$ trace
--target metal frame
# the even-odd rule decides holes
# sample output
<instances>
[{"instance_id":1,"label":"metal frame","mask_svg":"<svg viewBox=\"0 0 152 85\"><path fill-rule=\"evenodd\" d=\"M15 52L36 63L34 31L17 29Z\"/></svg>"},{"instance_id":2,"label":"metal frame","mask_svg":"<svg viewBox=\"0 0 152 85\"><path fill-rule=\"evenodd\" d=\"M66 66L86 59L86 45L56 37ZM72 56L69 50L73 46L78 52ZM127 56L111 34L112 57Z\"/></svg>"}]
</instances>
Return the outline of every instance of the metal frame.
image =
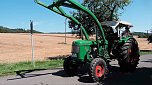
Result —
<instances>
[{"instance_id":1,"label":"metal frame","mask_svg":"<svg viewBox=\"0 0 152 85\"><path fill-rule=\"evenodd\" d=\"M102 28L101 24L98 20L96 16L89 10L83 6L79 3L74 0L54 0L53 4L49 5L44 4L44 3L39 0L35 0L36 3L54 12L58 14L68 18L69 19L73 21L78 25L79 25L87 41L88 39L89 41L89 37L86 31L85 30L85 29L82 25L77 19L72 16L67 14L62 8L61 6L67 7L75 9L81 10L86 13L90 15L96 23L101 34L101 36L103 40L104 44L108 44L108 43L105 37L104 32ZM96 36L96 40L98 41L98 39Z\"/></svg>"}]
</instances>

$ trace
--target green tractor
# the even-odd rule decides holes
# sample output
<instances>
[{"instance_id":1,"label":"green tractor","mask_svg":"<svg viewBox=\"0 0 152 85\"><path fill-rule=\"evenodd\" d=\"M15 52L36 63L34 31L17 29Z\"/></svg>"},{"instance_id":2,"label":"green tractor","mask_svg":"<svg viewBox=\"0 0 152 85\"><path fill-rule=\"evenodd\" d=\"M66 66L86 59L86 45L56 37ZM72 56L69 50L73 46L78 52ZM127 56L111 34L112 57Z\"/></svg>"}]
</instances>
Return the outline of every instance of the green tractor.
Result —
<instances>
[{"instance_id":1,"label":"green tractor","mask_svg":"<svg viewBox=\"0 0 152 85\"><path fill-rule=\"evenodd\" d=\"M89 10L74 0L54 0L53 4L49 5L45 4L39 0L35 0L36 3L52 11L69 19L76 23L80 28L81 30L82 36L82 40L79 40L73 41L72 46L72 55L66 58L63 66L65 71L69 76L73 76L79 73L79 70L81 70L88 74L94 80L92 81L98 82L102 80L105 76L108 71L108 69L109 61L113 59L117 59L119 63L121 70L129 72L129 71L133 71L136 69L139 59L140 55L139 54L139 50L137 41L135 40L129 30L132 25L129 23L121 21L108 21L100 23L95 15ZM85 29L83 25L77 19L72 16L67 14L62 8L62 7L66 7L80 10L91 16L94 21L95 21L97 26L96 31L96 35L95 40L90 39ZM85 68L87 70L82 70L83 67L83 69Z\"/></svg>"}]
</instances>

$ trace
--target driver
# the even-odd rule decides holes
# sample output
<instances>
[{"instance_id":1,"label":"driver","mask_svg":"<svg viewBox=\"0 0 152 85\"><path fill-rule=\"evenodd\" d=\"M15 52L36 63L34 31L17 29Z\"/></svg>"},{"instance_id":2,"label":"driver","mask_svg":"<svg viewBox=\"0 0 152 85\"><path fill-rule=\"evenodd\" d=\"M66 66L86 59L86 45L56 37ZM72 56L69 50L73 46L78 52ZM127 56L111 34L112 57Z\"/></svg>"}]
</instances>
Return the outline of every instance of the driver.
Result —
<instances>
[{"instance_id":1,"label":"driver","mask_svg":"<svg viewBox=\"0 0 152 85\"><path fill-rule=\"evenodd\" d=\"M125 37L129 36L130 34L130 29L129 31L130 27L131 26L126 26L125 31L122 32L122 36Z\"/></svg>"}]
</instances>

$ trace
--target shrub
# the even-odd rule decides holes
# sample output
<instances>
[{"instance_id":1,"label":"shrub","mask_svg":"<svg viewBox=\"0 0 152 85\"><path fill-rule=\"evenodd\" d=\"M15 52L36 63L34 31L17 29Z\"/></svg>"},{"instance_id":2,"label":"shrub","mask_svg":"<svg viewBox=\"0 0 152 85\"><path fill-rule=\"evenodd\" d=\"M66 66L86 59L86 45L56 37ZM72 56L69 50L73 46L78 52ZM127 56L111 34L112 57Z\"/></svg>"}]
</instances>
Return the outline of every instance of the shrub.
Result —
<instances>
[{"instance_id":1,"label":"shrub","mask_svg":"<svg viewBox=\"0 0 152 85\"><path fill-rule=\"evenodd\" d=\"M148 36L144 33L139 35L138 34L138 38L148 38Z\"/></svg>"}]
</instances>

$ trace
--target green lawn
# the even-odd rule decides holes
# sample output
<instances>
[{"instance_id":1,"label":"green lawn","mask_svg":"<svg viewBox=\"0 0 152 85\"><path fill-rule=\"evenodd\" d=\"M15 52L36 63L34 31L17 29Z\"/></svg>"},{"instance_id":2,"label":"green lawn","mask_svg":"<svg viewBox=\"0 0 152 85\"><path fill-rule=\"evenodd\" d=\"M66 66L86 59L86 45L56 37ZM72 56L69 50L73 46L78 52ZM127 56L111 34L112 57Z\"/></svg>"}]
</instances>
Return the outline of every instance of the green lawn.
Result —
<instances>
[{"instance_id":1,"label":"green lawn","mask_svg":"<svg viewBox=\"0 0 152 85\"><path fill-rule=\"evenodd\" d=\"M48 69L62 67L63 65L63 60L59 59L61 60L54 60L40 61L36 61L35 63L36 67L34 68L31 62L22 62L10 64L0 64L0 76L2 76L11 75L16 73L16 71L27 70L42 69Z\"/></svg>"},{"instance_id":2,"label":"green lawn","mask_svg":"<svg viewBox=\"0 0 152 85\"><path fill-rule=\"evenodd\" d=\"M152 54L152 50L151 52L140 52L140 55L143 55Z\"/></svg>"}]
</instances>

